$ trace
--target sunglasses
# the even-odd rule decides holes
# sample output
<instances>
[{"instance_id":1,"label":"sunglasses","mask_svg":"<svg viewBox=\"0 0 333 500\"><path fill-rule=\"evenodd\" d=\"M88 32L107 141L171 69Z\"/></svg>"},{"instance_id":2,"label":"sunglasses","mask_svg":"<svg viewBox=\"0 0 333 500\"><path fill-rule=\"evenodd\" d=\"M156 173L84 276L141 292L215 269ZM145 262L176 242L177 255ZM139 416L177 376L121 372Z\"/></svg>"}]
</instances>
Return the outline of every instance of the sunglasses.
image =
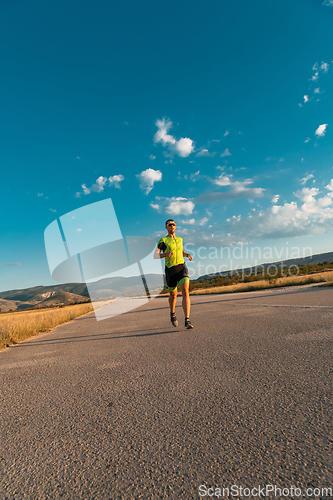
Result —
<instances>
[{"instance_id":1,"label":"sunglasses","mask_svg":"<svg viewBox=\"0 0 333 500\"><path fill-rule=\"evenodd\" d=\"M169 223L166 225L171 226L176 226L176 224L174 223Z\"/></svg>"}]
</instances>

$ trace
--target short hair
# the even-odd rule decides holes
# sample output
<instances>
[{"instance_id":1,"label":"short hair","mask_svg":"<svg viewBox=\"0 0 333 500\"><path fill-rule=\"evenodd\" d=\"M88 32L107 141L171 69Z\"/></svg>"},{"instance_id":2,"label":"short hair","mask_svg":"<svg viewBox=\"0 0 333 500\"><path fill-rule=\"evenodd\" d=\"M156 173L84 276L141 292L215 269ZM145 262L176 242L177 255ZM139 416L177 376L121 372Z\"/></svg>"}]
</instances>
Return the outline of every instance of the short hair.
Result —
<instances>
[{"instance_id":1,"label":"short hair","mask_svg":"<svg viewBox=\"0 0 333 500\"><path fill-rule=\"evenodd\" d=\"M167 223L172 221L175 222L175 220L173 219L168 219L165 223L165 225L169 224Z\"/></svg>"}]
</instances>

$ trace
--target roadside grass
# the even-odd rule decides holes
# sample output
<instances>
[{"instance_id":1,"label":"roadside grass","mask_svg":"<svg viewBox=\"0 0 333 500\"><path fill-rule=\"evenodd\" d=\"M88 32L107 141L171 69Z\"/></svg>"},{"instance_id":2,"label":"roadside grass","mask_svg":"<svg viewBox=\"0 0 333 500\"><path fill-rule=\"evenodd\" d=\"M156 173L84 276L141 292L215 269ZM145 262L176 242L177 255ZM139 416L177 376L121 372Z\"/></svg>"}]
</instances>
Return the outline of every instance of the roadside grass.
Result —
<instances>
[{"instance_id":1,"label":"roadside grass","mask_svg":"<svg viewBox=\"0 0 333 500\"><path fill-rule=\"evenodd\" d=\"M196 289L190 292L190 295L215 294L218 294L234 292L242 292L260 290L280 287L304 285L314 283L333 282L333 271L326 271L328 272L315 273L315 274L299 276L291 276L268 280L261 280L250 283L241 283L223 286L219 286L208 288Z\"/></svg>"},{"instance_id":2,"label":"roadside grass","mask_svg":"<svg viewBox=\"0 0 333 500\"><path fill-rule=\"evenodd\" d=\"M42 332L47 332L57 326L72 320L93 310L91 303L72 305L59 308L37 310L21 311L0 314L0 349L7 347Z\"/></svg>"}]
</instances>

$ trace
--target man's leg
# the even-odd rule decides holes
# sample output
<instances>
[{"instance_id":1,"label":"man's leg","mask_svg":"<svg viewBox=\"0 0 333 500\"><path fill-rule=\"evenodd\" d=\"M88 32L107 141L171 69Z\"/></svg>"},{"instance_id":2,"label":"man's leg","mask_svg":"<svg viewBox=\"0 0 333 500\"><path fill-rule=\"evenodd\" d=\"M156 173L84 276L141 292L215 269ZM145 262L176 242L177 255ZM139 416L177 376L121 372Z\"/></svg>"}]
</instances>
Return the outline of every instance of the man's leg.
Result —
<instances>
[{"instance_id":1,"label":"man's leg","mask_svg":"<svg viewBox=\"0 0 333 500\"><path fill-rule=\"evenodd\" d=\"M176 290L169 290L170 294L169 297L170 315L171 323L172 323L174 327L178 327L178 323L175 312L175 308L177 296L177 288L174 289Z\"/></svg>"},{"instance_id":2,"label":"man's leg","mask_svg":"<svg viewBox=\"0 0 333 500\"><path fill-rule=\"evenodd\" d=\"M190 306L189 287L189 282L187 281L182 283L181 282L182 300L182 305L184 312L185 318L189 318L190 314Z\"/></svg>"},{"instance_id":3,"label":"man's leg","mask_svg":"<svg viewBox=\"0 0 333 500\"><path fill-rule=\"evenodd\" d=\"M175 312L176 301L177 297L177 287L175 290L171 291L170 290L169 300L170 312L173 313Z\"/></svg>"},{"instance_id":4,"label":"man's leg","mask_svg":"<svg viewBox=\"0 0 333 500\"><path fill-rule=\"evenodd\" d=\"M170 292L169 299L170 312L174 313L176 308L177 292L177 287L176 290L172 290L172 292Z\"/></svg>"},{"instance_id":5,"label":"man's leg","mask_svg":"<svg viewBox=\"0 0 333 500\"><path fill-rule=\"evenodd\" d=\"M188 278L187 280L182 283L181 282L182 300L182 304L184 312L185 318L185 328L188 329L193 329L193 325L191 323L189 319L190 311L190 306L189 287L189 283Z\"/></svg>"}]
</instances>

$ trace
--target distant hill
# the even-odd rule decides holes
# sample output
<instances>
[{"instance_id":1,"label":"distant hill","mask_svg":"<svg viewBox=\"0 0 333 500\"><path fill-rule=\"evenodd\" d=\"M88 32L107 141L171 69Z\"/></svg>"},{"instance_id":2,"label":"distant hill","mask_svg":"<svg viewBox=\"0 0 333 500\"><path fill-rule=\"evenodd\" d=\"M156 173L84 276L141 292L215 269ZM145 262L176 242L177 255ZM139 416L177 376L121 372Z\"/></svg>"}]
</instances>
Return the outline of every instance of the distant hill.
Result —
<instances>
[{"instance_id":1,"label":"distant hill","mask_svg":"<svg viewBox=\"0 0 333 500\"><path fill-rule=\"evenodd\" d=\"M26 309L32 307L36 309L40 308L53 306L66 305L78 303L84 303L89 301L89 298L79 295L73 294L69 292L58 292L60 293L55 293L51 295L47 298L36 304L31 305L27 302L20 303L17 307L17 311L18 310Z\"/></svg>"},{"instance_id":2,"label":"distant hill","mask_svg":"<svg viewBox=\"0 0 333 500\"><path fill-rule=\"evenodd\" d=\"M10 310L21 310L31 308L35 308L48 307L52 305L66 305L78 302L86 302L90 300L87 290L86 284L73 283L71 284L49 286L40 286L23 289L0 292L0 308L2 312L7 312Z\"/></svg>"},{"instance_id":3,"label":"distant hill","mask_svg":"<svg viewBox=\"0 0 333 500\"><path fill-rule=\"evenodd\" d=\"M85 283L73 283L69 284L65 284L46 286L41 286L33 287L25 289L11 290L10 291L0 292L0 299L17 301L22 302L39 302L47 299L53 294L64 292L74 293L73 294L85 296L89 298L86 285Z\"/></svg>"},{"instance_id":4,"label":"distant hill","mask_svg":"<svg viewBox=\"0 0 333 500\"><path fill-rule=\"evenodd\" d=\"M333 251L328 253L318 254L302 258L292 259L287 260L283 261L279 261L272 263L264 263L257 266L250 267L242 269L224 271L220 273L215 273L203 275L196 279L191 281L199 281L216 276L225 276L230 274L241 273L243 270L246 274L252 271L254 272L257 268L259 269L263 267L265 268L274 265L278 266L282 265L288 267L292 265L297 265L299 266L311 264L316 264L324 262L329 262L333 261Z\"/></svg>"},{"instance_id":5,"label":"distant hill","mask_svg":"<svg viewBox=\"0 0 333 500\"><path fill-rule=\"evenodd\" d=\"M23 289L0 292L0 311L4 312L28 309L32 308L35 309L39 308L85 302L90 301L88 290L85 283L72 283L68 284L47 286L40 286ZM144 294L142 280L141 276L125 277L121 277L106 278L90 284L89 286L96 291L94 298L104 298L117 297L121 295L140 295ZM145 277L149 281L149 285L152 289L160 287L160 277L157 275L150 274Z\"/></svg>"}]
</instances>

